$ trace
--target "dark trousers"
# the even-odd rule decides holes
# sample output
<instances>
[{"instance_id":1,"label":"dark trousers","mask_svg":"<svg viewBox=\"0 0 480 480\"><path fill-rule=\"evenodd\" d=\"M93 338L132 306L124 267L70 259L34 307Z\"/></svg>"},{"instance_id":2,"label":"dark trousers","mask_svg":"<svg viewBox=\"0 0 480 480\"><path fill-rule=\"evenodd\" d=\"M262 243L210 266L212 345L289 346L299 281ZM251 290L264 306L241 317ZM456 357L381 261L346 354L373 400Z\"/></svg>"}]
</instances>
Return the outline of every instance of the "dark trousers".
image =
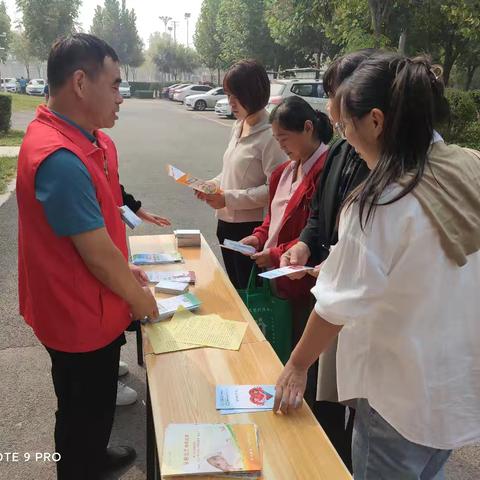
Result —
<instances>
[{"instance_id":1,"label":"dark trousers","mask_svg":"<svg viewBox=\"0 0 480 480\"><path fill-rule=\"evenodd\" d=\"M352 438L354 419L354 410L350 408L350 414L347 425L345 425L346 411L346 407L338 402L320 401L316 401L316 396L318 369L318 359L308 370L306 391L304 397L318 421L324 430L332 444L342 459L349 471L352 472ZM310 293L302 297L291 301L293 315L292 350L296 346L302 335L314 306L314 298Z\"/></svg>"},{"instance_id":2,"label":"dark trousers","mask_svg":"<svg viewBox=\"0 0 480 480\"><path fill-rule=\"evenodd\" d=\"M236 289L242 289L246 288L251 270L254 262L248 257L240 253L224 249L221 249L226 271L232 283ZM254 229L259 226L263 222L254 222L232 223L218 220L217 231L217 237L221 245L225 239L238 241L247 236L251 235Z\"/></svg>"},{"instance_id":3,"label":"dark trousers","mask_svg":"<svg viewBox=\"0 0 480 480\"><path fill-rule=\"evenodd\" d=\"M57 464L57 480L98 480L100 476L113 423L116 401L120 347L126 341L123 333L119 338L107 346L95 351L83 353L67 353L46 348L52 360L52 377L57 400L55 432L55 448L62 458Z\"/></svg>"}]
</instances>

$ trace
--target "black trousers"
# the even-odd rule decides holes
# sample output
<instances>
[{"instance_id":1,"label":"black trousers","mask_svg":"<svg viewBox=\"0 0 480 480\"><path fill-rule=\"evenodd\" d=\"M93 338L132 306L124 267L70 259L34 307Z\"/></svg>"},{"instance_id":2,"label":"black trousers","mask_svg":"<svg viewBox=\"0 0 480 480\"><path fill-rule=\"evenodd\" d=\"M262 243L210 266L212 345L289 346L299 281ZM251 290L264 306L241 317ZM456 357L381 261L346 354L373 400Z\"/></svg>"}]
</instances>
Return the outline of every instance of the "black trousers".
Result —
<instances>
[{"instance_id":1,"label":"black trousers","mask_svg":"<svg viewBox=\"0 0 480 480\"><path fill-rule=\"evenodd\" d=\"M46 347L52 362L52 377L57 400L55 432L55 448L62 458L57 464L57 480L96 480L100 478L103 463L113 424L116 401L120 347L126 342L123 332L120 337L107 346L95 351L83 353L68 353L54 350Z\"/></svg>"},{"instance_id":2,"label":"black trousers","mask_svg":"<svg viewBox=\"0 0 480 480\"><path fill-rule=\"evenodd\" d=\"M306 401L334 447L351 473L352 473L352 454L351 450L354 418L354 410L350 408L350 415L347 423L345 426L346 410L347 407L337 402L321 401L316 401L317 380L318 372L318 360L308 369L306 390L304 397ZM315 302L312 294L306 294L305 296L291 301L293 313L292 351L302 336Z\"/></svg>"},{"instance_id":3,"label":"black trousers","mask_svg":"<svg viewBox=\"0 0 480 480\"><path fill-rule=\"evenodd\" d=\"M254 262L248 257L240 253L224 249L221 249L226 271L232 283L236 289L242 289L246 288L251 270ZM218 220L217 231L217 237L220 243L223 244L224 239L228 239L238 241L251 234L256 227L260 226L262 222L254 222L232 223Z\"/></svg>"}]
</instances>

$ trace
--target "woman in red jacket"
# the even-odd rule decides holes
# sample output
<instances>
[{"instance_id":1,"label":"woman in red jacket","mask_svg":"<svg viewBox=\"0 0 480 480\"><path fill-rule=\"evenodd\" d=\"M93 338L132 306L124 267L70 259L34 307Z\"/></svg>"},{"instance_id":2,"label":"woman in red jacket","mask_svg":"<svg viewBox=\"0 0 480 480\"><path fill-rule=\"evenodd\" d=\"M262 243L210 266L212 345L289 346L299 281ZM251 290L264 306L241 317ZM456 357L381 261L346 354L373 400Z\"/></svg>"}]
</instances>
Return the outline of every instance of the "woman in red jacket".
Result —
<instances>
[{"instance_id":1,"label":"woman in red jacket","mask_svg":"<svg viewBox=\"0 0 480 480\"><path fill-rule=\"evenodd\" d=\"M257 251L252 257L260 268L277 268L280 264L280 256L296 242L307 221L310 211L310 202L313 195L326 158L328 149L327 144L332 139L333 130L327 115L314 110L302 97L292 96L285 100L271 112L270 120L274 136L285 153L289 156L289 160L275 169L271 175L269 190L270 200L268 213L261 226L255 229L251 235L243 239L242 243L253 246ZM291 300L294 311L294 329L293 333L294 343L300 338L310 311L311 303L310 289L315 285L315 279L307 274L300 280L291 280L287 277L282 277L276 280L276 293L280 296Z\"/></svg>"}]
</instances>

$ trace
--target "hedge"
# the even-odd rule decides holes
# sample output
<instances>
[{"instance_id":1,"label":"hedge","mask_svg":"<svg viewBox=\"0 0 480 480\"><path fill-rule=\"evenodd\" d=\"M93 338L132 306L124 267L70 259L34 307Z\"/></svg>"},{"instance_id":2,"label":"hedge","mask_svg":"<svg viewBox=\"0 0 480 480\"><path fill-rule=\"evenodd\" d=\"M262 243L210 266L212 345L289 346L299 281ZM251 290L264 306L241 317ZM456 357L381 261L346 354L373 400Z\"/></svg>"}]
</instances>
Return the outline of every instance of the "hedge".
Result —
<instances>
[{"instance_id":1,"label":"hedge","mask_svg":"<svg viewBox=\"0 0 480 480\"><path fill-rule=\"evenodd\" d=\"M9 95L0 95L0 131L5 133L9 131L11 123L12 103L12 97Z\"/></svg>"},{"instance_id":2,"label":"hedge","mask_svg":"<svg viewBox=\"0 0 480 480\"><path fill-rule=\"evenodd\" d=\"M172 85L176 83L180 83L180 81L157 82L137 82L133 81L129 82L131 89L132 96L138 90L148 91L161 90L165 87Z\"/></svg>"},{"instance_id":3,"label":"hedge","mask_svg":"<svg viewBox=\"0 0 480 480\"><path fill-rule=\"evenodd\" d=\"M134 94L135 96L136 97L142 99L152 99L154 91L152 90L136 90Z\"/></svg>"}]
</instances>

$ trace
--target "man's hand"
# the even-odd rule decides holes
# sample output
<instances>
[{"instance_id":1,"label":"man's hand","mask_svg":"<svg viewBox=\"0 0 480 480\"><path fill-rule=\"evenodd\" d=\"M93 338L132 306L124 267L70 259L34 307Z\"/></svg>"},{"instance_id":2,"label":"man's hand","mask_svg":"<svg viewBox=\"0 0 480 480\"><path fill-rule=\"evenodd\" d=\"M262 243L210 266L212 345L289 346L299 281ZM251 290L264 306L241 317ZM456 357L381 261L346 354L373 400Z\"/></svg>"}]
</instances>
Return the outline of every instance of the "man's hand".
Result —
<instances>
[{"instance_id":1,"label":"man's hand","mask_svg":"<svg viewBox=\"0 0 480 480\"><path fill-rule=\"evenodd\" d=\"M160 217L161 216L146 211L142 208L140 208L136 213L136 215L146 222L157 225L161 227L170 226L171 222L166 218Z\"/></svg>"},{"instance_id":2,"label":"man's hand","mask_svg":"<svg viewBox=\"0 0 480 480\"><path fill-rule=\"evenodd\" d=\"M143 320L146 316L150 320L158 319L159 314L157 304L155 298L148 287L143 287L142 294L137 297L130 305L131 312L133 320Z\"/></svg>"},{"instance_id":3,"label":"man's hand","mask_svg":"<svg viewBox=\"0 0 480 480\"><path fill-rule=\"evenodd\" d=\"M257 251L258 251L260 244L259 238L253 235L250 235L240 240L240 243L254 247Z\"/></svg>"},{"instance_id":4,"label":"man's hand","mask_svg":"<svg viewBox=\"0 0 480 480\"><path fill-rule=\"evenodd\" d=\"M293 266L305 266L309 258L311 253L309 247L303 242L299 241L282 255L280 259L280 267ZM295 273L288 275L288 278L294 280L303 278L306 273L304 270L303 272Z\"/></svg>"},{"instance_id":5,"label":"man's hand","mask_svg":"<svg viewBox=\"0 0 480 480\"><path fill-rule=\"evenodd\" d=\"M130 264L129 266L131 271L135 278L142 287L147 286L149 282L148 277L144 271L139 267L135 265Z\"/></svg>"},{"instance_id":6,"label":"man's hand","mask_svg":"<svg viewBox=\"0 0 480 480\"><path fill-rule=\"evenodd\" d=\"M208 205L214 209L218 210L224 208L226 205L225 196L223 192L218 192L220 193L210 194L206 194L206 196L205 200Z\"/></svg>"},{"instance_id":7,"label":"man's hand","mask_svg":"<svg viewBox=\"0 0 480 480\"><path fill-rule=\"evenodd\" d=\"M290 359L285 366L280 376L277 381L276 386L274 405L273 410L276 413L279 409L283 414L287 414L293 410L301 407L303 402L303 396L306 388L307 378L307 369L296 367Z\"/></svg>"},{"instance_id":8,"label":"man's hand","mask_svg":"<svg viewBox=\"0 0 480 480\"><path fill-rule=\"evenodd\" d=\"M273 266L273 263L270 256L270 249L267 249L252 255L251 254L251 259L255 261L256 265L260 268L268 268Z\"/></svg>"}]
</instances>

